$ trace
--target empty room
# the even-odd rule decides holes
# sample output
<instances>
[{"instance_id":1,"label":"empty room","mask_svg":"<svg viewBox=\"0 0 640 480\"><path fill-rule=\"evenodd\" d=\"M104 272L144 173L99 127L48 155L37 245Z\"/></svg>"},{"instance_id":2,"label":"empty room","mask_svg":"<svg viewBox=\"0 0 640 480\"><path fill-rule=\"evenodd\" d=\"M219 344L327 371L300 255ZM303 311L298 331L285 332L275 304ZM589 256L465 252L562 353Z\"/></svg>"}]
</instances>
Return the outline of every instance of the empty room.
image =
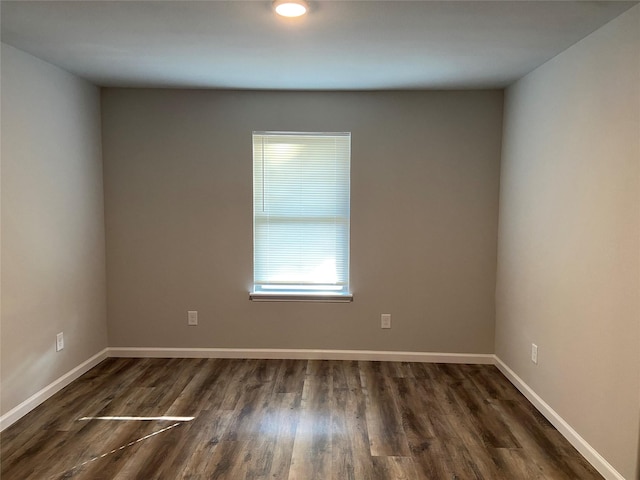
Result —
<instances>
[{"instance_id":1,"label":"empty room","mask_svg":"<svg viewBox=\"0 0 640 480\"><path fill-rule=\"evenodd\" d=\"M81 479L462 480L640 480L640 4L626 1L437 1L281 0L51 1L1 0L0 479L5 480Z\"/></svg>"}]
</instances>

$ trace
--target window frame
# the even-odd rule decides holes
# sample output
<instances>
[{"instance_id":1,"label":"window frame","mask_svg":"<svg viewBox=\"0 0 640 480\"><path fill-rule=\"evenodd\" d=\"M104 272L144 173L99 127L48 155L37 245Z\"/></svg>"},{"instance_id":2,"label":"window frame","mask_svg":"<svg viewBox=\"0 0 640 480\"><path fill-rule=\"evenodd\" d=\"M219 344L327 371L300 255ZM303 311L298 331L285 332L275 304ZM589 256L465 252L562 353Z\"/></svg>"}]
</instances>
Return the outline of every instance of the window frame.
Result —
<instances>
[{"instance_id":1,"label":"window frame","mask_svg":"<svg viewBox=\"0 0 640 480\"><path fill-rule=\"evenodd\" d=\"M331 302L335 303L350 302L354 299L350 289L350 254L351 200L350 196L351 184L351 132L295 132L273 131L252 131L252 161L253 171L252 175L253 217L253 277L252 288L249 294L250 300L271 302L275 301L296 302ZM256 168L262 168L264 173L264 163L259 167L257 165L256 136L264 138L271 137L312 136L348 139L347 148L346 200L347 204L345 220L346 220L346 245L342 241L344 260L343 267L346 271L346 278L335 284L309 283L311 284L286 282L281 286L276 282L270 283L256 282L256 263L257 259L256 226L258 217L256 209L257 202L264 204L265 195L264 188L264 177L261 176L263 187L257 186ZM305 217L301 215L292 215L284 219L290 218L294 222ZM264 162L264 143L260 150L261 157ZM342 217L334 215L334 222ZM313 221L308 224L313 226ZM341 192L345 196L345 191Z\"/></svg>"}]
</instances>

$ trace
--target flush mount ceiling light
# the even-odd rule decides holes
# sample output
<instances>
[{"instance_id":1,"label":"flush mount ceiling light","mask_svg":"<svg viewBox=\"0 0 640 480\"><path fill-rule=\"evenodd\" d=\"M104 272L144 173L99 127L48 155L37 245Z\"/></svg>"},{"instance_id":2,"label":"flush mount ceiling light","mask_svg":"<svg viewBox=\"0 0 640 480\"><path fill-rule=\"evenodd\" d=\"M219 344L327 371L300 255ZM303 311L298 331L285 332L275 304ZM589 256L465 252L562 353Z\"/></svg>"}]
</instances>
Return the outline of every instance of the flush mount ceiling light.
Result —
<instances>
[{"instance_id":1,"label":"flush mount ceiling light","mask_svg":"<svg viewBox=\"0 0 640 480\"><path fill-rule=\"evenodd\" d=\"M289 17L298 17L304 15L308 10L309 6L306 1L302 0L275 0L273 3L273 7L276 13L282 16Z\"/></svg>"}]
</instances>

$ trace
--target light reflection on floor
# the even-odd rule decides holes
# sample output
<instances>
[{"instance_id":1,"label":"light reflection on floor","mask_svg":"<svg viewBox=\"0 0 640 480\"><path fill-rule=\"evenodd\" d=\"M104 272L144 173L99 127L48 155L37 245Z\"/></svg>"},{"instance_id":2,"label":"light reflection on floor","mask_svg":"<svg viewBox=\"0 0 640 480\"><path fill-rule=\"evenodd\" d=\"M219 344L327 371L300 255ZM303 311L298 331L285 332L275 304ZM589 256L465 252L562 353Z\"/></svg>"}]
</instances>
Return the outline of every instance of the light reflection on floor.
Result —
<instances>
[{"instance_id":1,"label":"light reflection on floor","mask_svg":"<svg viewBox=\"0 0 640 480\"><path fill-rule=\"evenodd\" d=\"M195 417L162 416L154 417L125 416L124 416L103 416L99 417L83 417L79 419L79 421L96 420L104 420L127 421L170 421L183 422L192 421Z\"/></svg>"},{"instance_id":2,"label":"light reflection on floor","mask_svg":"<svg viewBox=\"0 0 640 480\"><path fill-rule=\"evenodd\" d=\"M118 421L172 421L176 422L171 425L149 434L96 457L79 464L61 473L60 476L67 474L83 467L88 464L113 454L155 436L170 430L180 425L185 422L191 421L196 417L181 417L171 416L149 417L123 416L106 416L102 417L83 417L78 420L81 421L99 420Z\"/></svg>"}]
</instances>

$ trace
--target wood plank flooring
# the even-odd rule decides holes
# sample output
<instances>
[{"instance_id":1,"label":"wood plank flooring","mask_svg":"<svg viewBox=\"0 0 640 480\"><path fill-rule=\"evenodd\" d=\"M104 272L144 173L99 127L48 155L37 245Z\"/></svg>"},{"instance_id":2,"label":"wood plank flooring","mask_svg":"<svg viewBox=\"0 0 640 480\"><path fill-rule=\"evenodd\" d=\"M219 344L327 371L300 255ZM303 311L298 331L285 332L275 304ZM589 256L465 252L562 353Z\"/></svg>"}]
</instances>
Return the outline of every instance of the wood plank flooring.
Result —
<instances>
[{"instance_id":1,"label":"wood plank flooring","mask_svg":"<svg viewBox=\"0 0 640 480\"><path fill-rule=\"evenodd\" d=\"M97 480L127 479L340 480L543 480L589 480L602 478L548 422L493 366L380 362L275 360L191 359L107 359L0 434L1 480L56 479L71 478ZM160 420L143 420L138 417L166 417ZM89 417L108 417L112 419L85 419ZM167 417L194 417L188 420Z\"/></svg>"}]
</instances>

